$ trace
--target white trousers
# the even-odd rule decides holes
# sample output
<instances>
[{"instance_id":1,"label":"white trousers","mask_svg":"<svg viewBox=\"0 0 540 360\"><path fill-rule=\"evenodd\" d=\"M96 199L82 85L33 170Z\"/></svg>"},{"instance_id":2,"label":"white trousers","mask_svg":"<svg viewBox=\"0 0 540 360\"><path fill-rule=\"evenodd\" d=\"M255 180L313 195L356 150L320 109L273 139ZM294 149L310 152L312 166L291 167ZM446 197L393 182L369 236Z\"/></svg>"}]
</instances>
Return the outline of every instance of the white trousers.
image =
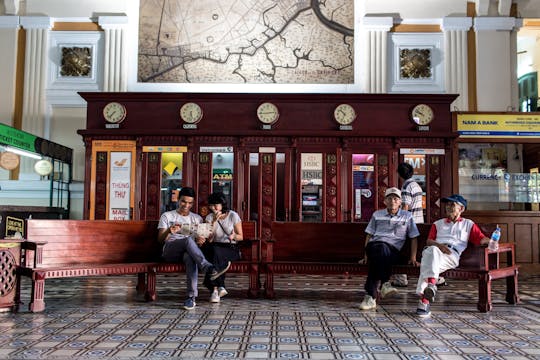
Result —
<instances>
[{"instance_id":1,"label":"white trousers","mask_svg":"<svg viewBox=\"0 0 540 360\"><path fill-rule=\"evenodd\" d=\"M420 274L419 276L416 290L417 294L422 295L424 290L428 284L427 279L430 278L438 279L439 274L447 270L455 268L459 265L459 256L453 251L449 254L445 254L436 246L428 246L423 249L420 268Z\"/></svg>"}]
</instances>

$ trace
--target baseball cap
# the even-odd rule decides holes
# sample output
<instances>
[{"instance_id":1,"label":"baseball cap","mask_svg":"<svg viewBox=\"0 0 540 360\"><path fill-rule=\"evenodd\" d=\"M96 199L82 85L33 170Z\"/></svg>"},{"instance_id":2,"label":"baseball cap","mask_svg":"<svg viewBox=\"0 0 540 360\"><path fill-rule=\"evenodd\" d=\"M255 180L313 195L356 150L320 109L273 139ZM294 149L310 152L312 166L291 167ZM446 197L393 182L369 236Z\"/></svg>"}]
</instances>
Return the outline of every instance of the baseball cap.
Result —
<instances>
[{"instance_id":1,"label":"baseball cap","mask_svg":"<svg viewBox=\"0 0 540 360\"><path fill-rule=\"evenodd\" d=\"M394 187L393 187L386 189L385 193L385 197L386 197L393 194L401 198L401 192L398 188Z\"/></svg>"},{"instance_id":2,"label":"baseball cap","mask_svg":"<svg viewBox=\"0 0 540 360\"><path fill-rule=\"evenodd\" d=\"M441 199L441 202L454 202L459 204L465 207L466 209L467 205L467 200L462 196L458 194L453 194L449 196Z\"/></svg>"}]
</instances>

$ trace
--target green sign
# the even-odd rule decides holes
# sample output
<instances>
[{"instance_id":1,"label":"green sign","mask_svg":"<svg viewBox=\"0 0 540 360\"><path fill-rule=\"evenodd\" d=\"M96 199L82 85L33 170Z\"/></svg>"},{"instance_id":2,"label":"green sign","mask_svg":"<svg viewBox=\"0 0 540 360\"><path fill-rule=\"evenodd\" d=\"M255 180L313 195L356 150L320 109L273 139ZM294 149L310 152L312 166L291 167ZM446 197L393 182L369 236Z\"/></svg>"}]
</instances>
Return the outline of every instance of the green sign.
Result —
<instances>
[{"instance_id":1,"label":"green sign","mask_svg":"<svg viewBox=\"0 0 540 360\"><path fill-rule=\"evenodd\" d=\"M35 152L35 141L37 137L33 135L28 133L11 127L4 124L0 123L0 144L11 146L20 149L32 152Z\"/></svg>"}]
</instances>

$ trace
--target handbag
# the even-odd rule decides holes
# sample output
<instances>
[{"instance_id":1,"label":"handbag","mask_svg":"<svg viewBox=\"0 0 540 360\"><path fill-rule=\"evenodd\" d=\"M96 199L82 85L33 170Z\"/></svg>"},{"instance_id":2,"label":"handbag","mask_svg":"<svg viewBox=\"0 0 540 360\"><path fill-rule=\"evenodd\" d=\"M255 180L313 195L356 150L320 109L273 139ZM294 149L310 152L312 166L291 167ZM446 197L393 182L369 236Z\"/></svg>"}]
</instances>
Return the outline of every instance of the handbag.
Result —
<instances>
[{"instance_id":1,"label":"handbag","mask_svg":"<svg viewBox=\"0 0 540 360\"><path fill-rule=\"evenodd\" d=\"M237 244L229 240L229 243L219 242L212 242L213 248L213 253L214 263L220 265L225 265L229 261L236 261L241 259L241 253ZM225 229L219 220L217 221L222 230L227 236L231 235Z\"/></svg>"}]
</instances>

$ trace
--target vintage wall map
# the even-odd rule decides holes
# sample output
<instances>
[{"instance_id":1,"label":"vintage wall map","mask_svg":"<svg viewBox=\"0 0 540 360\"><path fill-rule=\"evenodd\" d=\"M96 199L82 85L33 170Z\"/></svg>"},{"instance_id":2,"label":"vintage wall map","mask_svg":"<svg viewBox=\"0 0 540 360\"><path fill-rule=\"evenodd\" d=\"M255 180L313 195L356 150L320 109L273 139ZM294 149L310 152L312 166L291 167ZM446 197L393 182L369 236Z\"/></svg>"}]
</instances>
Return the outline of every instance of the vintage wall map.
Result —
<instances>
[{"instance_id":1,"label":"vintage wall map","mask_svg":"<svg viewBox=\"0 0 540 360\"><path fill-rule=\"evenodd\" d=\"M349 84L354 82L354 51L353 47L354 27L354 0L253 0L231 1L209 0L140 0L138 64L138 81L162 83L235 83L258 84L270 83L287 84Z\"/></svg>"}]
</instances>

